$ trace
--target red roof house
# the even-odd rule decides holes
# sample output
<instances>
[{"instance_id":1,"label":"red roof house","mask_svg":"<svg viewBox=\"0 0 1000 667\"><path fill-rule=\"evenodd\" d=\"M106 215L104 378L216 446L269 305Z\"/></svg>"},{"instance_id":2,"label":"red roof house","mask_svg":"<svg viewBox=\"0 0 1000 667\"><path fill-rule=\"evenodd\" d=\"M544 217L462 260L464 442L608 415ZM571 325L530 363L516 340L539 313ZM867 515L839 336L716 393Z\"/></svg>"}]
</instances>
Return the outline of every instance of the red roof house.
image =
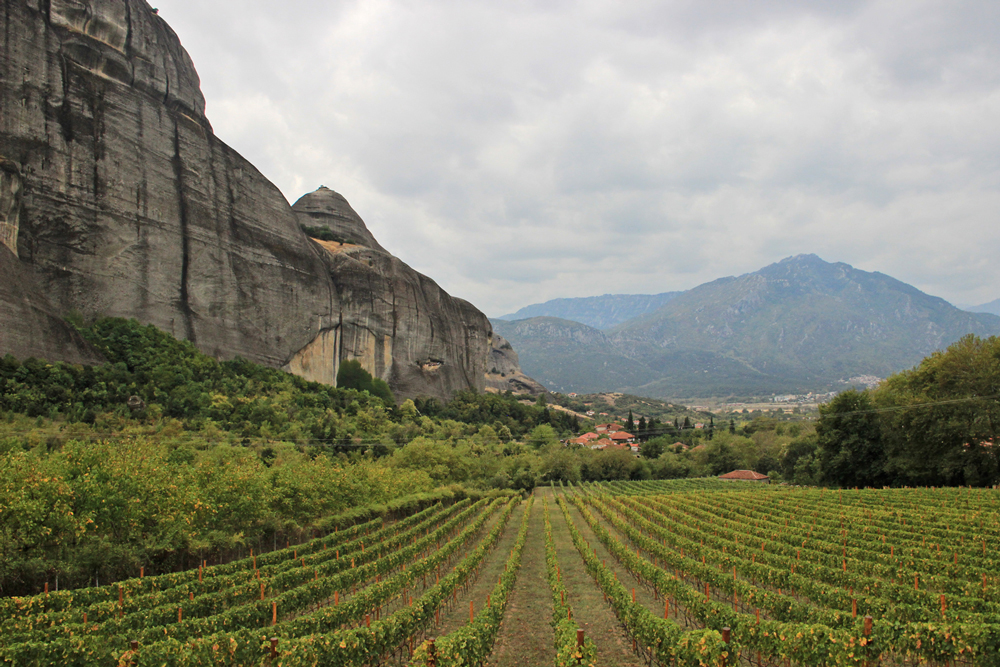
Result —
<instances>
[{"instance_id":1,"label":"red roof house","mask_svg":"<svg viewBox=\"0 0 1000 667\"><path fill-rule=\"evenodd\" d=\"M619 424L615 423L605 423L603 424L598 424L594 429L599 433L604 433L606 432L611 433L621 431L623 427Z\"/></svg>"},{"instance_id":2,"label":"red roof house","mask_svg":"<svg viewBox=\"0 0 1000 667\"><path fill-rule=\"evenodd\" d=\"M631 443L636 437L624 431L616 431L610 436L611 440L617 443Z\"/></svg>"},{"instance_id":3,"label":"red roof house","mask_svg":"<svg viewBox=\"0 0 1000 667\"><path fill-rule=\"evenodd\" d=\"M727 481L754 481L767 483L770 479L765 475L753 471L747 470L737 470L719 476L719 479Z\"/></svg>"}]
</instances>

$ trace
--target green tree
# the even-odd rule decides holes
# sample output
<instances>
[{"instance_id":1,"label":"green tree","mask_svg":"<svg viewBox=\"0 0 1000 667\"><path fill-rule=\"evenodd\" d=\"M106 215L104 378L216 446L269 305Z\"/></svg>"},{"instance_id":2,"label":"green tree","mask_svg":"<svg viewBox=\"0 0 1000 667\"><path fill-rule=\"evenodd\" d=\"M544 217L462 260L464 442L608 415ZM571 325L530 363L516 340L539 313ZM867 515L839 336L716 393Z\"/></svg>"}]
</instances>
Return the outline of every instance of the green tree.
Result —
<instances>
[{"instance_id":1,"label":"green tree","mask_svg":"<svg viewBox=\"0 0 1000 667\"><path fill-rule=\"evenodd\" d=\"M533 429L528 436L526 443L535 450L539 450L551 445L558 444L558 435L551 425L547 424L540 424Z\"/></svg>"},{"instance_id":2,"label":"green tree","mask_svg":"<svg viewBox=\"0 0 1000 667\"><path fill-rule=\"evenodd\" d=\"M788 480L795 479L797 469L812 471L814 467L814 460L818 447L817 440L815 434L811 434L792 440L787 446L781 460L781 472L783 477Z\"/></svg>"},{"instance_id":3,"label":"green tree","mask_svg":"<svg viewBox=\"0 0 1000 667\"><path fill-rule=\"evenodd\" d=\"M355 359L350 359L341 362L337 375L337 386L341 388L354 389L367 392L382 399L386 404L391 406L395 404L395 399L387 383L379 378L374 378L369 372L364 369L359 361Z\"/></svg>"},{"instance_id":4,"label":"green tree","mask_svg":"<svg viewBox=\"0 0 1000 667\"><path fill-rule=\"evenodd\" d=\"M633 413L631 409L629 409L627 419L624 426L625 430L630 433L634 433L635 429L635 423L633 417Z\"/></svg>"},{"instance_id":5,"label":"green tree","mask_svg":"<svg viewBox=\"0 0 1000 667\"><path fill-rule=\"evenodd\" d=\"M1000 483L1000 434L1000 337L982 338L970 335L953 344L945 352L937 352L926 358L915 369L892 376L880 385L873 395L875 405L884 410L882 434L888 460L888 468L898 482L916 485L966 484L983 486Z\"/></svg>"},{"instance_id":6,"label":"green tree","mask_svg":"<svg viewBox=\"0 0 1000 667\"><path fill-rule=\"evenodd\" d=\"M668 443L666 438L660 437L647 440L640 445L640 454L645 459L657 459L663 454L665 447Z\"/></svg>"},{"instance_id":7,"label":"green tree","mask_svg":"<svg viewBox=\"0 0 1000 667\"><path fill-rule=\"evenodd\" d=\"M886 454L881 435L880 421L869 393L850 389L839 394L827 404L820 406L820 418L816 427L822 481L844 487L870 487L881 486L888 481L885 470Z\"/></svg>"},{"instance_id":8,"label":"green tree","mask_svg":"<svg viewBox=\"0 0 1000 667\"><path fill-rule=\"evenodd\" d=\"M727 473L739 468L740 462L738 457L729 444L721 441L717 441L707 446L707 461L712 475L719 475Z\"/></svg>"}]
</instances>

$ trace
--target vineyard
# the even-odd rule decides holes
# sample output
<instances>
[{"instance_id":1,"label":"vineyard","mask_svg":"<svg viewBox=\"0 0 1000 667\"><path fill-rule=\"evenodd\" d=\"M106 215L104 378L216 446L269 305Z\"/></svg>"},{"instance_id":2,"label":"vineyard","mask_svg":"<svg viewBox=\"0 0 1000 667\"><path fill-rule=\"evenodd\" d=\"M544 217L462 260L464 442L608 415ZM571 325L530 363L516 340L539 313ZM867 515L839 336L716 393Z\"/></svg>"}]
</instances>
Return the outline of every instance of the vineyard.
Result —
<instances>
[{"instance_id":1,"label":"vineyard","mask_svg":"<svg viewBox=\"0 0 1000 667\"><path fill-rule=\"evenodd\" d=\"M329 521L340 528L315 539L226 563L158 576L141 576L109 585L0 600L0 660L11 665L468 665L746 665L774 667L836 665L1000 665L1000 491L947 489L837 490L686 480L649 482L615 482L538 488L527 500L515 494L434 504L401 518L382 516L352 525Z\"/></svg>"}]
</instances>

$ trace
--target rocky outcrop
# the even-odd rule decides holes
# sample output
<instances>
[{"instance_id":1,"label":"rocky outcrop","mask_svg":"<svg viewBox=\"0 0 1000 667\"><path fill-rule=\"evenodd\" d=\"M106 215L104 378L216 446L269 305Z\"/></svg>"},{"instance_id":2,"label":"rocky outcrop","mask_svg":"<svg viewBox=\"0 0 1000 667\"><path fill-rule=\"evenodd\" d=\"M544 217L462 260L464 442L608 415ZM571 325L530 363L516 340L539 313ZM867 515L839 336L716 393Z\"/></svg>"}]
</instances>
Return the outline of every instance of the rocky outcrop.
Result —
<instances>
[{"instance_id":1,"label":"rocky outcrop","mask_svg":"<svg viewBox=\"0 0 1000 667\"><path fill-rule=\"evenodd\" d=\"M387 252L377 241L360 217L342 195L322 185L318 190L302 197L291 207L302 227L324 229L329 232L333 239L342 243L359 245L383 252Z\"/></svg>"},{"instance_id":2,"label":"rocky outcrop","mask_svg":"<svg viewBox=\"0 0 1000 667\"><path fill-rule=\"evenodd\" d=\"M41 359L58 359L73 363L90 364L103 363L103 357L86 342L74 328L70 326L57 315L39 288L30 268L25 265L6 247L0 247L0 342L0 356L14 352L18 360L33 357Z\"/></svg>"},{"instance_id":3,"label":"rocky outcrop","mask_svg":"<svg viewBox=\"0 0 1000 667\"><path fill-rule=\"evenodd\" d=\"M20 259L34 267L56 312L80 311L87 318L100 315L134 317L196 343L202 350L220 357L240 356L277 367L313 338L336 306L323 261L302 233L282 194L244 159L215 137L204 114L204 103L195 69L173 32L143 0L6 0L0 88L0 153L20 163L23 185L18 252Z\"/></svg>"},{"instance_id":4,"label":"rocky outcrop","mask_svg":"<svg viewBox=\"0 0 1000 667\"><path fill-rule=\"evenodd\" d=\"M402 396L425 394L448 398L456 388L467 388L482 391L492 332L488 319L468 302L450 296L433 281L386 252L362 245L331 242L315 242L321 248L340 308L337 318L292 357L286 369L308 378L328 382L334 380L341 359L358 359L366 370L387 381L394 392ZM322 190L303 197L318 215L323 215L322 200L339 207L347 204L342 197L332 198ZM371 236L362 220L354 213L356 233Z\"/></svg>"},{"instance_id":5,"label":"rocky outcrop","mask_svg":"<svg viewBox=\"0 0 1000 667\"><path fill-rule=\"evenodd\" d=\"M19 220L21 201L22 181L20 169L20 165L7 159L0 155L0 245L4 246L17 256L17 243L19 228Z\"/></svg>"},{"instance_id":6,"label":"rocky outcrop","mask_svg":"<svg viewBox=\"0 0 1000 667\"><path fill-rule=\"evenodd\" d=\"M0 73L0 155L4 155L0 198L4 239L39 280L44 312L133 317L195 343L201 350L220 358L238 356L331 383L341 359L357 358L401 397L430 393L447 399L455 389L483 389L492 331L486 316L385 252L342 196L325 188L301 199L293 211L278 189L237 153L216 138L206 117L197 73L175 34L144 0L5 0ZM324 226L342 237L333 250L308 239L299 225ZM22 337L7 337L1 351L27 356ZM63 335L50 318L41 338ZM47 350L48 359L70 358L55 347ZM3 328L15 314L3 310Z\"/></svg>"},{"instance_id":7,"label":"rocky outcrop","mask_svg":"<svg viewBox=\"0 0 1000 667\"><path fill-rule=\"evenodd\" d=\"M503 392L510 391L516 394L530 394L535 395L548 392L545 387L522 372L518 355L510 343L500 335L494 332L487 366L486 381L486 390L490 392Z\"/></svg>"}]
</instances>

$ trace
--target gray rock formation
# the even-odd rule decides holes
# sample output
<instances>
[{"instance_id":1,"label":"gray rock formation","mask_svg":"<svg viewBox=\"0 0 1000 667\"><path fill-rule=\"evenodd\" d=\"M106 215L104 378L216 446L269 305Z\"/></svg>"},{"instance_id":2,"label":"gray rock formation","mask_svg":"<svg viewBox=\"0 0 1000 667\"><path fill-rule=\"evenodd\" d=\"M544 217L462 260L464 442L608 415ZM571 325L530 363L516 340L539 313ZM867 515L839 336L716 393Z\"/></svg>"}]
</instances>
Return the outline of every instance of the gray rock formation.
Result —
<instances>
[{"instance_id":1,"label":"gray rock formation","mask_svg":"<svg viewBox=\"0 0 1000 667\"><path fill-rule=\"evenodd\" d=\"M17 256L17 243L19 228L19 219L21 203L22 181L20 165L7 159L0 155L0 244L6 247Z\"/></svg>"},{"instance_id":2,"label":"gray rock formation","mask_svg":"<svg viewBox=\"0 0 1000 667\"><path fill-rule=\"evenodd\" d=\"M545 387L523 373L520 364L518 354L506 339L494 332L487 366L486 383L486 391L501 392L510 391L516 394L530 394L535 395L548 392Z\"/></svg>"},{"instance_id":3,"label":"gray rock formation","mask_svg":"<svg viewBox=\"0 0 1000 667\"><path fill-rule=\"evenodd\" d=\"M324 327L317 337L293 356L286 368L292 372L315 380L333 383L340 360L359 359L366 370L386 380L400 397L425 394L448 398L455 389L468 388L483 391L492 331L488 318L468 302L450 296L433 281L383 250L343 197L324 187L301 198L293 208L297 211L309 210L312 219L332 219L346 211L352 214L350 233L361 240L370 239L370 245L312 241L323 255L339 309L337 318Z\"/></svg>"},{"instance_id":4,"label":"gray rock formation","mask_svg":"<svg viewBox=\"0 0 1000 667\"><path fill-rule=\"evenodd\" d=\"M377 241L360 217L342 195L322 185L318 190L301 198L291 207L301 226L325 228L339 241L363 246L383 252L387 252Z\"/></svg>"},{"instance_id":5,"label":"gray rock formation","mask_svg":"<svg viewBox=\"0 0 1000 667\"><path fill-rule=\"evenodd\" d=\"M133 317L161 328L219 358L239 356L274 367L286 367L311 379L333 382L340 359L359 357L368 371L387 380L400 398L425 393L447 398L455 389L483 389L492 328L485 316L466 302L450 297L434 283L384 252L343 197L325 188L302 199L294 212L277 188L242 157L215 137L205 115L198 75L175 34L143 0L4 0L3 48L0 52L0 155L4 155L0 196L3 237L39 278L43 312ZM304 220L336 229L357 246L327 248L310 240L298 226ZM29 351L9 336L0 352L26 356ZM55 347L46 356L51 359L74 357ZM2 324L6 329L14 312L6 308ZM50 318L51 332L39 336L61 337Z\"/></svg>"},{"instance_id":6,"label":"gray rock formation","mask_svg":"<svg viewBox=\"0 0 1000 667\"><path fill-rule=\"evenodd\" d=\"M103 357L86 342L79 333L57 315L39 288L30 268L23 264L7 247L0 247L0 342L0 355L14 352L18 359L33 357L43 359L57 359L74 363L95 364L104 363Z\"/></svg>"}]
</instances>

